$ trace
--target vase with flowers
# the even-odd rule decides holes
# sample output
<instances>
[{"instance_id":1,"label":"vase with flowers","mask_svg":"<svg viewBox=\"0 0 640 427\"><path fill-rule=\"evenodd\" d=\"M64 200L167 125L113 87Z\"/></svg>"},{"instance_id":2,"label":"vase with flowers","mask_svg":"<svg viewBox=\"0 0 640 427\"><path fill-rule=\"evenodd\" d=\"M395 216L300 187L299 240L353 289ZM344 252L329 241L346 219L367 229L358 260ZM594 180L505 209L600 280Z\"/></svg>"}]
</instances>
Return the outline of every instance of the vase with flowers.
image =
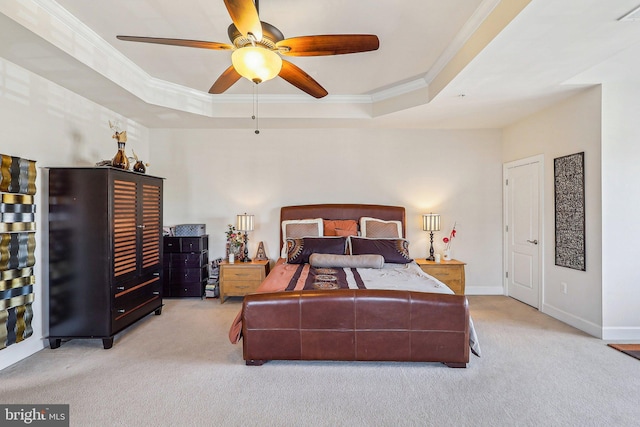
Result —
<instances>
[{"instance_id":1,"label":"vase with flowers","mask_svg":"<svg viewBox=\"0 0 640 427\"><path fill-rule=\"evenodd\" d=\"M118 150L112 160L111 165L114 167L123 169L128 170L130 164L128 158L125 153L125 144L127 140L127 131L121 131L117 121L113 123L109 120L109 126L114 132L112 138L116 139L118 146Z\"/></svg>"},{"instance_id":2,"label":"vase with flowers","mask_svg":"<svg viewBox=\"0 0 640 427\"><path fill-rule=\"evenodd\" d=\"M456 236L456 224L454 221L454 224L450 233L449 236L443 238L443 242L445 243L445 248L443 252L443 258L446 262L452 259L451 254L451 247L452 241Z\"/></svg>"},{"instance_id":3,"label":"vase with flowers","mask_svg":"<svg viewBox=\"0 0 640 427\"><path fill-rule=\"evenodd\" d=\"M244 256L243 248L244 242L244 235L241 231L237 231L235 227L231 224L228 224L228 230L226 231L227 243L227 257L230 263L237 261L241 261Z\"/></svg>"}]
</instances>

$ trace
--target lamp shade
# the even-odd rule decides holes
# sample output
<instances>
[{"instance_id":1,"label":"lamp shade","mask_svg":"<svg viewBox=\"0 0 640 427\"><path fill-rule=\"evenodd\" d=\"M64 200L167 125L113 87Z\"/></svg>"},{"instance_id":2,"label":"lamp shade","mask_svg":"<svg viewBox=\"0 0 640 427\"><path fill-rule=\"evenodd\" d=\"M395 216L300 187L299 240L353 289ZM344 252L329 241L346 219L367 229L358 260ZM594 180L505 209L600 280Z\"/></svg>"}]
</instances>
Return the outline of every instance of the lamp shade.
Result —
<instances>
[{"instance_id":1,"label":"lamp shade","mask_svg":"<svg viewBox=\"0 0 640 427\"><path fill-rule=\"evenodd\" d=\"M255 230L254 229L254 215L249 215L245 213L246 214L243 214L237 215L237 230L240 231L244 231L246 232Z\"/></svg>"},{"instance_id":2,"label":"lamp shade","mask_svg":"<svg viewBox=\"0 0 640 427\"><path fill-rule=\"evenodd\" d=\"M257 84L274 78L278 75L282 67L282 58L275 52L263 47L253 46L247 46L235 50L232 55L232 63L236 71L242 76Z\"/></svg>"},{"instance_id":3,"label":"lamp shade","mask_svg":"<svg viewBox=\"0 0 640 427\"><path fill-rule=\"evenodd\" d=\"M430 214L423 214L423 231L440 231L440 214L428 213Z\"/></svg>"}]
</instances>

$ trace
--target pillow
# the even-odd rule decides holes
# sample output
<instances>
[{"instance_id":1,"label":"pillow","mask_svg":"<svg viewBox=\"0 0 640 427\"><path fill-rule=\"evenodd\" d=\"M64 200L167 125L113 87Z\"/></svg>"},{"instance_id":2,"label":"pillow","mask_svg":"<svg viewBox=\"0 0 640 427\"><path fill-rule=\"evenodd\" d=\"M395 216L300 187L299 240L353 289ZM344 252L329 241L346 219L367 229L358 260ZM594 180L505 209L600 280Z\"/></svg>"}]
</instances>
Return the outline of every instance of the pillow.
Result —
<instances>
[{"instance_id":1,"label":"pillow","mask_svg":"<svg viewBox=\"0 0 640 427\"><path fill-rule=\"evenodd\" d=\"M308 263L311 255L315 253L345 255L346 237L305 237L298 239L286 239L287 253L286 257L287 263L296 264L301 264Z\"/></svg>"},{"instance_id":2,"label":"pillow","mask_svg":"<svg viewBox=\"0 0 640 427\"><path fill-rule=\"evenodd\" d=\"M406 239L378 239L354 237L350 237L351 255L377 254L383 255L385 263L390 263L405 264L411 262L408 249L409 243Z\"/></svg>"},{"instance_id":3,"label":"pillow","mask_svg":"<svg viewBox=\"0 0 640 427\"><path fill-rule=\"evenodd\" d=\"M362 237L381 238L402 238L402 225L401 221L391 220L387 221L369 217L360 217L360 228Z\"/></svg>"},{"instance_id":4,"label":"pillow","mask_svg":"<svg viewBox=\"0 0 640 427\"><path fill-rule=\"evenodd\" d=\"M357 236L358 232L358 223L354 220L323 220L324 234L326 236L349 236L353 235Z\"/></svg>"},{"instance_id":5,"label":"pillow","mask_svg":"<svg viewBox=\"0 0 640 427\"><path fill-rule=\"evenodd\" d=\"M365 255L338 255L315 253L309 257L309 263L314 267L322 267L329 268L333 267L338 268L374 268L379 269L384 266L384 256L375 254Z\"/></svg>"},{"instance_id":6,"label":"pillow","mask_svg":"<svg viewBox=\"0 0 640 427\"><path fill-rule=\"evenodd\" d=\"M318 237L323 235L323 222L322 218L316 218L314 219L288 220L282 222L281 229L282 227L282 236L283 246L281 250L281 258L287 258L287 247L286 243L287 239L307 237Z\"/></svg>"}]
</instances>

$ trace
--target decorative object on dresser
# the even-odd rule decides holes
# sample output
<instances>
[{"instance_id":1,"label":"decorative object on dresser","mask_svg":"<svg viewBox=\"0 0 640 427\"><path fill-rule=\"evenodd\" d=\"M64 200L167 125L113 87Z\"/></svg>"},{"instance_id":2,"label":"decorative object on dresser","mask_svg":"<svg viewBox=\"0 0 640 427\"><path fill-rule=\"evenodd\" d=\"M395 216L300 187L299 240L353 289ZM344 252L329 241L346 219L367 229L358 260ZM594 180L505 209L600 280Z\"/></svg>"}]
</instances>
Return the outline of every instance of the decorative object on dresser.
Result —
<instances>
[{"instance_id":1,"label":"decorative object on dresser","mask_svg":"<svg viewBox=\"0 0 640 427\"><path fill-rule=\"evenodd\" d=\"M264 246L264 243L261 241L259 244L256 255L254 258L254 260L266 260L269 258L267 258Z\"/></svg>"},{"instance_id":2,"label":"decorative object on dresser","mask_svg":"<svg viewBox=\"0 0 640 427\"><path fill-rule=\"evenodd\" d=\"M163 262L164 268L164 297L203 297L208 278L208 235L186 237L163 236L164 248Z\"/></svg>"},{"instance_id":3,"label":"decorative object on dresser","mask_svg":"<svg viewBox=\"0 0 640 427\"><path fill-rule=\"evenodd\" d=\"M37 174L35 161L0 154L0 350L29 338L33 333L32 323L33 319L32 305L35 295L33 290L35 283L34 267L35 263L36 231L34 195L36 194L36 178Z\"/></svg>"},{"instance_id":4,"label":"decorative object on dresser","mask_svg":"<svg viewBox=\"0 0 640 427\"><path fill-rule=\"evenodd\" d=\"M206 234L206 224L179 224L174 227L173 236L183 237L191 237L202 236Z\"/></svg>"},{"instance_id":5,"label":"decorative object on dresser","mask_svg":"<svg viewBox=\"0 0 640 427\"><path fill-rule=\"evenodd\" d=\"M243 255L242 249L244 242L244 237L242 232L237 230L235 226L231 224L228 224L228 228L226 232L226 254L225 258L230 262L228 263L233 263L237 260L241 260Z\"/></svg>"},{"instance_id":6,"label":"decorative object on dresser","mask_svg":"<svg viewBox=\"0 0 640 427\"><path fill-rule=\"evenodd\" d=\"M146 173L146 166L137 156L134 150L132 150L132 153L135 160L135 164L133 166L133 171L136 172L142 173Z\"/></svg>"},{"instance_id":7,"label":"decorative object on dresser","mask_svg":"<svg viewBox=\"0 0 640 427\"><path fill-rule=\"evenodd\" d=\"M237 216L237 229L243 233L244 240L243 243L244 250L243 253L243 262L250 262L251 260L248 255L248 232L253 231L254 229L254 215L249 215L245 212L246 213Z\"/></svg>"},{"instance_id":8,"label":"decorative object on dresser","mask_svg":"<svg viewBox=\"0 0 640 427\"><path fill-rule=\"evenodd\" d=\"M126 155L125 150L125 144L127 140L127 132L120 129L118 122L113 122L109 121L109 126L114 132L112 138L116 139L118 146L118 150L112 160L111 165L112 167L128 170L130 165L129 159Z\"/></svg>"},{"instance_id":9,"label":"decorative object on dresser","mask_svg":"<svg viewBox=\"0 0 640 427\"><path fill-rule=\"evenodd\" d=\"M451 247L452 241L456 236L457 231L456 228L457 222L454 222L454 224L450 233L449 236L444 236L443 241L445 244L445 248L443 252L443 257L442 257L445 261L449 261L452 260L451 251Z\"/></svg>"},{"instance_id":10,"label":"decorative object on dresser","mask_svg":"<svg viewBox=\"0 0 640 427\"><path fill-rule=\"evenodd\" d=\"M254 260L246 263L236 264L232 264L227 261L223 261L219 263L220 271L220 302L223 303L226 297L233 296L243 296L253 292L257 289L269 272L269 260Z\"/></svg>"},{"instance_id":11,"label":"decorative object on dresser","mask_svg":"<svg viewBox=\"0 0 640 427\"><path fill-rule=\"evenodd\" d=\"M423 231L427 231L430 232L430 242L429 257L425 258L428 260L435 261L433 243L434 231L440 231L440 215L438 214L428 213L430 214L423 214Z\"/></svg>"},{"instance_id":12,"label":"decorative object on dresser","mask_svg":"<svg viewBox=\"0 0 640 427\"><path fill-rule=\"evenodd\" d=\"M439 263L424 259L415 259L416 262L424 272L434 277L444 283L458 295L465 295L465 271L464 269L465 263L454 259L449 261L443 260Z\"/></svg>"},{"instance_id":13,"label":"decorative object on dresser","mask_svg":"<svg viewBox=\"0 0 640 427\"><path fill-rule=\"evenodd\" d=\"M48 251L43 251L49 267L49 303L49 342L52 349L60 346L62 338L102 338L104 349L111 348L116 334L152 312L160 316L162 309L162 201L163 179L108 167L95 168L49 168L45 177L49 190L48 199Z\"/></svg>"}]
</instances>

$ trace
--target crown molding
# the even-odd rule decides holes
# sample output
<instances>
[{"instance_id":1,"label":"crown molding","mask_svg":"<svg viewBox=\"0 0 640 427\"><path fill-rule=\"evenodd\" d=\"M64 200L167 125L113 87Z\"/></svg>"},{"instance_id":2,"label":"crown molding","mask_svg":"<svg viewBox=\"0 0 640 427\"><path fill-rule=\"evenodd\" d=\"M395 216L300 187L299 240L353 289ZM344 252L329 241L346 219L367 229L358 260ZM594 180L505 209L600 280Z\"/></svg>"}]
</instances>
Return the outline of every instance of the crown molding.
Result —
<instances>
[{"instance_id":1,"label":"crown molding","mask_svg":"<svg viewBox=\"0 0 640 427\"><path fill-rule=\"evenodd\" d=\"M126 90L145 102L151 104L211 117L220 114L223 105L241 105L254 103L253 95L212 95L205 92L153 77L133 62L81 21L53 0L16 0L9 2L1 2L0 11L49 43L69 55L95 72ZM329 95L321 99L315 99L305 94L293 95L277 95L269 94L259 95L260 104L286 105L290 108L297 105L315 105L322 109L332 105L342 105L343 110L350 105L355 110L362 111L362 107L375 109L375 104L428 90L430 83L455 55L501 0L484 0L476 12L463 27L454 40L438 59L435 64L424 76L400 83L366 95Z\"/></svg>"},{"instance_id":2,"label":"crown molding","mask_svg":"<svg viewBox=\"0 0 640 427\"><path fill-rule=\"evenodd\" d=\"M428 89L429 85L455 56L472 36L491 13L499 4L501 0L484 0L478 8L457 34L452 42L438 58L432 67L422 77L375 92L371 95L374 103L384 101L424 89Z\"/></svg>"},{"instance_id":3,"label":"crown molding","mask_svg":"<svg viewBox=\"0 0 640 427\"><path fill-rule=\"evenodd\" d=\"M465 44L473 35L487 18L500 3L501 0L484 0L470 18L456 35L445 51L440 55L431 68L424 76L427 83L431 83L437 76L462 48Z\"/></svg>"}]
</instances>

